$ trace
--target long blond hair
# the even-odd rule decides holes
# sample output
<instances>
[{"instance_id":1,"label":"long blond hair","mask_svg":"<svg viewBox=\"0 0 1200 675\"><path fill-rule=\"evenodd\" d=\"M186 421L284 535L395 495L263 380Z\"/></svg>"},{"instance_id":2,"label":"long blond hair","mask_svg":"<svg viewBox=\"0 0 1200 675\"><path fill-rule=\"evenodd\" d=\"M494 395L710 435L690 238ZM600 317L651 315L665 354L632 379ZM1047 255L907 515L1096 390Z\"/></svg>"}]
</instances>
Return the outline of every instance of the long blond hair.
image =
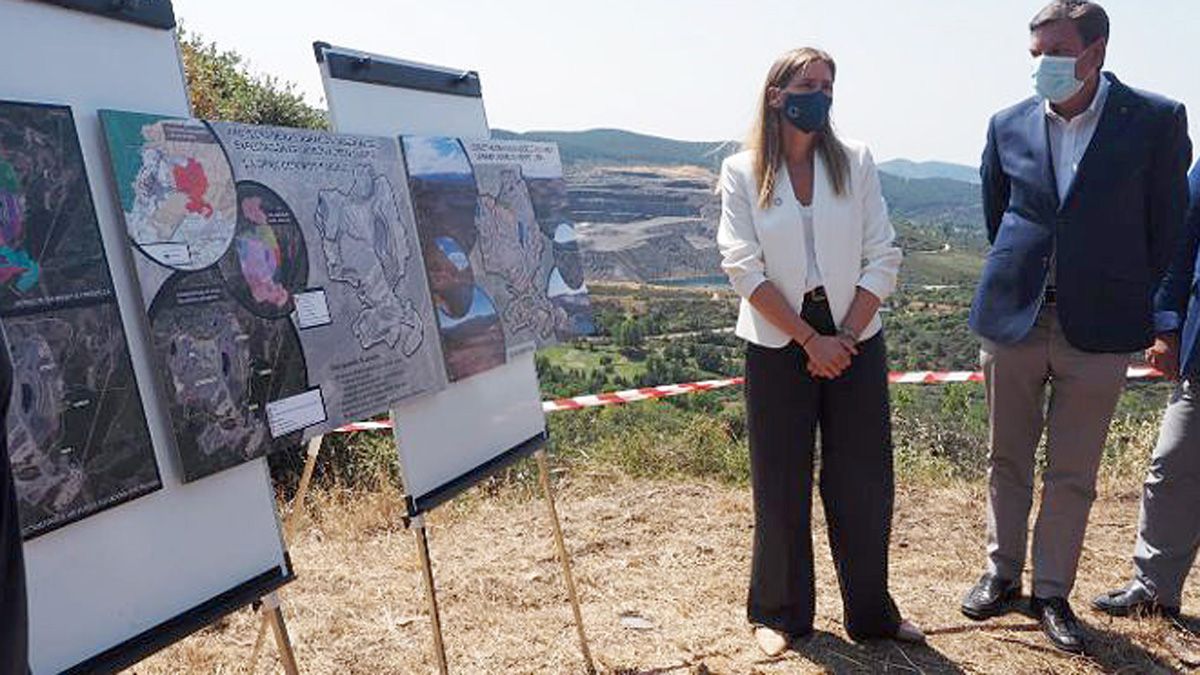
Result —
<instances>
[{"instance_id":1,"label":"long blond hair","mask_svg":"<svg viewBox=\"0 0 1200 675\"><path fill-rule=\"evenodd\" d=\"M807 47L789 51L778 58L769 71L761 94L758 115L745 144L754 154L753 168L758 187L758 200L760 207L765 208L769 205L776 186L778 171L784 160L783 140L780 125L783 119L780 111L769 105L769 92L772 87L785 89L794 76L811 62L825 62L836 79L836 63L830 55L822 50ZM839 196L845 193L850 176L850 167L846 148L838 138L827 119L825 125L817 131L816 150L827 167L834 192Z\"/></svg>"}]
</instances>

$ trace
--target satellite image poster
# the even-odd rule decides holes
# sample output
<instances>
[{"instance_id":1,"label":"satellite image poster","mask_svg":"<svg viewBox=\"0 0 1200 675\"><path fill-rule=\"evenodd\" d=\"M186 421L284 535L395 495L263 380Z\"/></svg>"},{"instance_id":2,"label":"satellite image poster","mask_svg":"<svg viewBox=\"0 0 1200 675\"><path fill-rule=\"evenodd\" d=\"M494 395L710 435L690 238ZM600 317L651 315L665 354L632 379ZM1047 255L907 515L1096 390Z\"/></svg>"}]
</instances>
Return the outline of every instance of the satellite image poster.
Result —
<instances>
[{"instance_id":1,"label":"satellite image poster","mask_svg":"<svg viewBox=\"0 0 1200 675\"><path fill-rule=\"evenodd\" d=\"M407 397L434 392L445 384L427 281L417 247L402 164L394 140L313 131L163 118L135 113L101 111L130 241L143 258L166 271L138 269L185 475L191 481L348 423L371 418Z\"/></svg>"},{"instance_id":2,"label":"satellite image poster","mask_svg":"<svg viewBox=\"0 0 1200 675\"><path fill-rule=\"evenodd\" d=\"M68 107L0 101L0 316L13 360L13 378L6 434L18 497L23 536L31 538L162 487L96 218L72 114Z\"/></svg>"},{"instance_id":3,"label":"satellite image poster","mask_svg":"<svg viewBox=\"0 0 1200 675\"><path fill-rule=\"evenodd\" d=\"M467 140L463 145L475 171L480 200L477 222L483 243L481 250L485 272L504 281L496 290L504 309L502 317L509 345L533 342L538 348L595 332L585 281L582 260L568 203L567 189L557 144L513 141Z\"/></svg>"},{"instance_id":4,"label":"satellite image poster","mask_svg":"<svg viewBox=\"0 0 1200 675\"><path fill-rule=\"evenodd\" d=\"M458 380L503 364L510 356L594 331L581 259L567 204L566 187L557 148L555 144L406 136L402 140L425 262L429 273L450 380Z\"/></svg>"}]
</instances>

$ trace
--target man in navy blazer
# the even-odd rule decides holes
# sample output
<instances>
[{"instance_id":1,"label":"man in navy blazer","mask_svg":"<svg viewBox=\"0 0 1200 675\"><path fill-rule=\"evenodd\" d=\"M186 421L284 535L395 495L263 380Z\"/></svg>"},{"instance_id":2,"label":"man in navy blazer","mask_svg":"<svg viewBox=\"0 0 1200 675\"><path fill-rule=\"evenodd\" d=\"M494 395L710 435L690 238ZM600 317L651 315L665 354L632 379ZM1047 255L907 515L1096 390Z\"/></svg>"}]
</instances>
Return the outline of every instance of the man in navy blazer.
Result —
<instances>
[{"instance_id":1,"label":"man in navy blazer","mask_svg":"<svg viewBox=\"0 0 1200 675\"><path fill-rule=\"evenodd\" d=\"M1200 390L1200 217L1200 162L1190 173L1191 200L1185 236L1158 291L1155 303L1160 334L1154 347L1146 353L1149 361L1179 383L1166 412L1144 487L1137 540L1134 552L1134 580L1128 585L1095 598L1093 607L1113 616L1159 613L1173 618L1180 613L1182 589L1200 544L1200 409L1196 403Z\"/></svg>"},{"instance_id":2,"label":"man in navy blazer","mask_svg":"<svg viewBox=\"0 0 1200 675\"><path fill-rule=\"evenodd\" d=\"M1048 638L1060 650L1083 651L1083 634L1067 600L1072 589L1109 424L1124 385L1130 353L1150 346L1155 334L1153 298L1181 229L1188 200L1186 174L1191 152L1184 106L1162 97L1132 89L1103 69L1109 33L1109 18L1098 4L1081 0L1056 0L1043 9L1030 24L1036 96L996 114L991 120L981 170L984 209L990 249L972 307L970 325L981 338L991 428L986 573L963 599L962 612L977 621L1001 615L1020 594L1033 492L1035 452L1045 428L1047 437L1047 466L1043 476L1042 501L1034 531L1032 605Z\"/></svg>"}]
</instances>

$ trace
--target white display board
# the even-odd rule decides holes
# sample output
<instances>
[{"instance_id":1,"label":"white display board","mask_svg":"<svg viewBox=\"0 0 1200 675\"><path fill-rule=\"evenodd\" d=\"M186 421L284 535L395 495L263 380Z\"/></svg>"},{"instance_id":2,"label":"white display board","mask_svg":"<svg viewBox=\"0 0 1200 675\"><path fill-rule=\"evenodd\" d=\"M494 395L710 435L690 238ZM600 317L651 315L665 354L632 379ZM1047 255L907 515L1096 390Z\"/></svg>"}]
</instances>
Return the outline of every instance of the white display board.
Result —
<instances>
[{"instance_id":1,"label":"white display board","mask_svg":"<svg viewBox=\"0 0 1200 675\"><path fill-rule=\"evenodd\" d=\"M545 423L533 353L529 351L492 370L453 383L439 393L411 401L393 412L405 490L413 502L409 511L421 512L440 503L512 457L520 457L545 439ZM471 72L430 66L318 43L315 48L322 75L332 126L339 132L397 136L414 135L483 138L491 137L476 74Z\"/></svg>"},{"instance_id":2,"label":"white display board","mask_svg":"<svg viewBox=\"0 0 1200 675\"><path fill-rule=\"evenodd\" d=\"M279 528L266 460L258 460L190 484L182 484L168 420L147 355L147 333L97 114L100 108L128 109L187 117L189 106L174 32L30 0L0 0L0 42L7 56L0 82L0 99L70 105L78 131L93 196L113 276L164 488L25 543L30 618L31 664L34 673L54 673L75 668L89 672L116 667L178 639L223 614L290 580L291 570ZM141 6L153 5L171 12L168 0L146 0ZM114 3L92 2L99 12Z\"/></svg>"}]
</instances>

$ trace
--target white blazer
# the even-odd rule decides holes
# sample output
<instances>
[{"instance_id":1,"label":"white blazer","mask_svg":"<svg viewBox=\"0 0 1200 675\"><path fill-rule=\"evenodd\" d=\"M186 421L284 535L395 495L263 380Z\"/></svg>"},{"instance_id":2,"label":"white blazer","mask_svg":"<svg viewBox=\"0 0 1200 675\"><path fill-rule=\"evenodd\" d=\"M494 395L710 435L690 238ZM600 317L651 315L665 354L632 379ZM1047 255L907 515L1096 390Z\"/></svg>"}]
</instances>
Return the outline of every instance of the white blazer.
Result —
<instances>
[{"instance_id":1,"label":"white blazer","mask_svg":"<svg viewBox=\"0 0 1200 675\"><path fill-rule=\"evenodd\" d=\"M770 348L785 347L792 338L752 307L748 300L759 284L771 280L798 313L802 310L808 255L799 207L786 165L780 168L775 192L765 210L758 205L758 185L753 174L753 153L746 151L727 158L722 166L718 189L723 202L717 237L723 268L736 292L742 297L736 334L751 342ZM893 244L895 235L882 194L878 173L869 150L861 143L844 141L850 162L850 180L844 195L835 195L826 167L818 152L814 162L813 213L815 251L834 320L841 325L859 286L885 301L895 290L902 254ZM877 313L859 338L865 340L877 334L883 325Z\"/></svg>"}]
</instances>

